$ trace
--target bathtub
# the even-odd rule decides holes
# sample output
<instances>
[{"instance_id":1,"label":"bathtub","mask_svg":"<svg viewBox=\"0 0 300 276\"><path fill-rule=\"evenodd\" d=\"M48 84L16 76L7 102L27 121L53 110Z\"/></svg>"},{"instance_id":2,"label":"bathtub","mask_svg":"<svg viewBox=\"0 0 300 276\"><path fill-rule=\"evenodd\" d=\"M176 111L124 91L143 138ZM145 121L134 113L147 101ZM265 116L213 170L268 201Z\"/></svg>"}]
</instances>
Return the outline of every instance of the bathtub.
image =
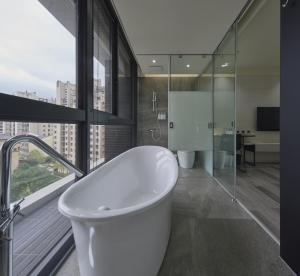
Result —
<instances>
[{"instance_id":1,"label":"bathtub","mask_svg":"<svg viewBox=\"0 0 300 276\"><path fill-rule=\"evenodd\" d=\"M176 183L178 175L178 167L177 162L170 150L157 146L144 146L134 148L118 156L74 184L61 195L58 205L60 212L71 220L77 250L80 272L82 276L155 276L158 272L165 254L170 234L171 220L171 193Z\"/></svg>"}]
</instances>

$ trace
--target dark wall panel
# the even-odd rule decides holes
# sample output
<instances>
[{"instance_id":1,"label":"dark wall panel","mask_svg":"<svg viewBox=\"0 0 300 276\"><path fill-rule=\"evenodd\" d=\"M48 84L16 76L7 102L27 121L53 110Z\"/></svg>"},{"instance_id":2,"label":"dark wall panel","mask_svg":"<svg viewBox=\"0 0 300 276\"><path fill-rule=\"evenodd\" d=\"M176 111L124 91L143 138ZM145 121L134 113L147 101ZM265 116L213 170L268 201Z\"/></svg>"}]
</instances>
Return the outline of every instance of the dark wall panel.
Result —
<instances>
[{"instance_id":1,"label":"dark wall panel","mask_svg":"<svg viewBox=\"0 0 300 276\"><path fill-rule=\"evenodd\" d=\"M105 162L106 162L112 159L122 153L132 148L132 128L131 126L113 125L109 125L105 126Z\"/></svg>"},{"instance_id":2,"label":"dark wall panel","mask_svg":"<svg viewBox=\"0 0 300 276\"><path fill-rule=\"evenodd\" d=\"M289 0L287 6L281 8L281 104L281 256L298 275L300 275L300 125L299 121L300 117L300 26L300 1ZM286 4L286 0L281 2Z\"/></svg>"}]
</instances>

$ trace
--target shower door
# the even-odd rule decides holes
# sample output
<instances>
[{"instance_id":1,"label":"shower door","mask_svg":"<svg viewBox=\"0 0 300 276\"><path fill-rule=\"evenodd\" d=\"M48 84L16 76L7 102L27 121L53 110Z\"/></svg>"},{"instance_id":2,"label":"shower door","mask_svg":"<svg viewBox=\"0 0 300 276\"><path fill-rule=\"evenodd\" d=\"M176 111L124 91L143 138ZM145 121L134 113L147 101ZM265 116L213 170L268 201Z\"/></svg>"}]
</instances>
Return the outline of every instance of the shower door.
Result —
<instances>
[{"instance_id":1,"label":"shower door","mask_svg":"<svg viewBox=\"0 0 300 276\"><path fill-rule=\"evenodd\" d=\"M209 150L211 147L211 143L212 129L208 127L212 115L211 110L211 93L208 91L197 92L199 91L169 91L169 147L173 150L189 150L200 151Z\"/></svg>"},{"instance_id":2,"label":"shower door","mask_svg":"<svg viewBox=\"0 0 300 276\"><path fill-rule=\"evenodd\" d=\"M214 130L213 137L214 159L214 175L233 196L235 192L235 171L236 163L235 120L235 40L235 28L234 28L228 32L228 33L216 51L214 57L214 70L213 81L214 85L213 98L213 104Z\"/></svg>"},{"instance_id":3,"label":"shower door","mask_svg":"<svg viewBox=\"0 0 300 276\"><path fill-rule=\"evenodd\" d=\"M175 55L171 57L171 64L168 100L169 104L169 112L168 121L169 125L168 132L168 148L175 152L179 150L192 151L196 153L194 168L202 167L212 175L212 74L208 72L212 67L212 59L210 55Z\"/></svg>"}]
</instances>

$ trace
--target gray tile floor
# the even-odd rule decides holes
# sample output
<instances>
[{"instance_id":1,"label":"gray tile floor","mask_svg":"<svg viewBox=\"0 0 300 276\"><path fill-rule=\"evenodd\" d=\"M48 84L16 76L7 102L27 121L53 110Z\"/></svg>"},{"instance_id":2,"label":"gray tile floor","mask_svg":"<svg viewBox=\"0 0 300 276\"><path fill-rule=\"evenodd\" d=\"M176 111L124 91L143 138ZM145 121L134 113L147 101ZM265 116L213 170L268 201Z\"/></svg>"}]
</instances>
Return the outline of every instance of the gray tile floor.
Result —
<instances>
[{"instance_id":1,"label":"gray tile floor","mask_svg":"<svg viewBox=\"0 0 300 276\"><path fill-rule=\"evenodd\" d=\"M158 276L248 276L284 276L294 275L282 261L279 257L279 247L237 204L232 202L230 198L214 180L201 169L187 170L181 169L179 179L173 194L173 209L172 232L168 248ZM63 265L57 274L59 276L79 276L78 266L76 258L76 251L74 251Z\"/></svg>"}]
</instances>

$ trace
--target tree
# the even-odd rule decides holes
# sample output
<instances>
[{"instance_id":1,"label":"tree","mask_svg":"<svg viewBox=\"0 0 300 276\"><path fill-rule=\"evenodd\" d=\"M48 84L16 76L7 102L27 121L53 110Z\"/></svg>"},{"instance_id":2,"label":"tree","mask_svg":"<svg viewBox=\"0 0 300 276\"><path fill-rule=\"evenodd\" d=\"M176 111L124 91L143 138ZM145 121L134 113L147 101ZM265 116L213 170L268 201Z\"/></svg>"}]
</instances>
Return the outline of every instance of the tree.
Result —
<instances>
[{"instance_id":1,"label":"tree","mask_svg":"<svg viewBox=\"0 0 300 276\"><path fill-rule=\"evenodd\" d=\"M12 175L11 196L11 201L15 201L23 197L27 196L48 185L62 178L61 177L50 172L45 167L41 167L37 165L33 165L25 159L20 164L17 169L14 170Z\"/></svg>"},{"instance_id":2,"label":"tree","mask_svg":"<svg viewBox=\"0 0 300 276\"><path fill-rule=\"evenodd\" d=\"M45 162L45 156L38 150L33 150L29 152L28 157L27 159L30 164L35 165L40 164Z\"/></svg>"}]
</instances>

